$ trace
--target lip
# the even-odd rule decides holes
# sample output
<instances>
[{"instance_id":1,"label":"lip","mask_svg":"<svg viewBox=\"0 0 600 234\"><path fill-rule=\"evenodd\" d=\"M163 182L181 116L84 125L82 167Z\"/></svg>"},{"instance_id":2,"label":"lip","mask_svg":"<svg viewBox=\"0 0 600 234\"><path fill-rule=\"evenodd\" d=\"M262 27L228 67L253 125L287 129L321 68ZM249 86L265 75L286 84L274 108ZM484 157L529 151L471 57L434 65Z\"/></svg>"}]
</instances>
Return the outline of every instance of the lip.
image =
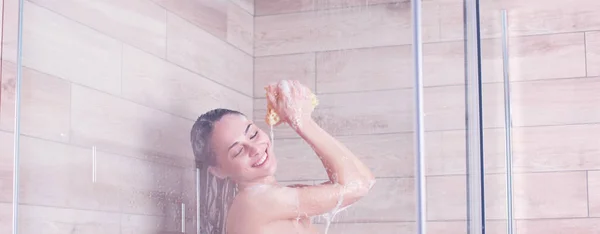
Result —
<instances>
[{"instance_id":1,"label":"lip","mask_svg":"<svg viewBox=\"0 0 600 234\"><path fill-rule=\"evenodd\" d=\"M266 150L265 149L264 155L261 155L261 159L260 157L256 162L253 163L251 167L255 168L259 168L264 166L267 165L270 159L270 157ZM260 162L260 160L264 157L265 157L264 162L262 164L255 166L256 163Z\"/></svg>"}]
</instances>

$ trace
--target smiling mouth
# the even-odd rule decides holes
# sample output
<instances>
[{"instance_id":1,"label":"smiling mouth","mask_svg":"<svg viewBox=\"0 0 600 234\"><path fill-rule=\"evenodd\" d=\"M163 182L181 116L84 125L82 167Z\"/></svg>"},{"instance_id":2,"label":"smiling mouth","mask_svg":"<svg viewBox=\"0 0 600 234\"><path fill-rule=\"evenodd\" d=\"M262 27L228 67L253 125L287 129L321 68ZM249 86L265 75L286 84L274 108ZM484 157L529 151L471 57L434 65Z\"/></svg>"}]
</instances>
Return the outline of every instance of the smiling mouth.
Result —
<instances>
[{"instance_id":1,"label":"smiling mouth","mask_svg":"<svg viewBox=\"0 0 600 234\"><path fill-rule=\"evenodd\" d=\"M266 161L267 163L268 157L269 159L268 152L267 154L265 150L265 154L261 157L259 161L252 165L252 167L259 167L265 164Z\"/></svg>"}]
</instances>

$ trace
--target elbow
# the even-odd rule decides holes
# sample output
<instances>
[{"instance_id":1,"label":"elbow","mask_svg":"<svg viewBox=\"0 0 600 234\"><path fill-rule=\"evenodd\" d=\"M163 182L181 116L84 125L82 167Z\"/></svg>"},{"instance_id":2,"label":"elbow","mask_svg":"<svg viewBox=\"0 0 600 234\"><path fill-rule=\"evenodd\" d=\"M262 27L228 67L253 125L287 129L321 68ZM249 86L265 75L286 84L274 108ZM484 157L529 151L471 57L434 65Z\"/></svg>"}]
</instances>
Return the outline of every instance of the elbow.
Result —
<instances>
[{"instance_id":1,"label":"elbow","mask_svg":"<svg viewBox=\"0 0 600 234\"><path fill-rule=\"evenodd\" d=\"M376 182L376 180L372 173L368 172L370 173L368 173L362 177L359 183L360 185L358 190L357 193L361 198L367 195L375 184Z\"/></svg>"},{"instance_id":2,"label":"elbow","mask_svg":"<svg viewBox=\"0 0 600 234\"><path fill-rule=\"evenodd\" d=\"M368 177L357 181L345 185L345 196L344 194L345 199L344 199L346 204L346 202L350 204L351 204L356 202L364 197L368 195L374 185L376 181L374 177Z\"/></svg>"},{"instance_id":3,"label":"elbow","mask_svg":"<svg viewBox=\"0 0 600 234\"><path fill-rule=\"evenodd\" d=\"M375 184L376 183L376 179L371 175L362 181L361 182L362 186L361 187L359 190L358 195L360 195L361 198L365 196L370 192L372 188Z\"/></svg>"}]
</instances>

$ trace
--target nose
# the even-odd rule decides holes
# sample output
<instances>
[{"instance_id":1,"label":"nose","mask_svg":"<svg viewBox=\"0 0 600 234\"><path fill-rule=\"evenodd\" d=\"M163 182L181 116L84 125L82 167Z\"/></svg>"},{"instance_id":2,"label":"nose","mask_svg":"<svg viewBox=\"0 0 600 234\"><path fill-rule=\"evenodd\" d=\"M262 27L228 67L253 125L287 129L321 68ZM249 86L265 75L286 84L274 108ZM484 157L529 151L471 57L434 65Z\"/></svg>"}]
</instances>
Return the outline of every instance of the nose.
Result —
<instances>
[{"instance_id":1,"label":"nose","mask_svg":"<svg viewBox=\"0 0 600 234\"><path fill-rule=\"evenodd\" d=\"M259 145L254 144L250 144L247 146L249 150L249 154L251 158L252 157L260 155L260 149Z\"/></svg>"}]
</instances>

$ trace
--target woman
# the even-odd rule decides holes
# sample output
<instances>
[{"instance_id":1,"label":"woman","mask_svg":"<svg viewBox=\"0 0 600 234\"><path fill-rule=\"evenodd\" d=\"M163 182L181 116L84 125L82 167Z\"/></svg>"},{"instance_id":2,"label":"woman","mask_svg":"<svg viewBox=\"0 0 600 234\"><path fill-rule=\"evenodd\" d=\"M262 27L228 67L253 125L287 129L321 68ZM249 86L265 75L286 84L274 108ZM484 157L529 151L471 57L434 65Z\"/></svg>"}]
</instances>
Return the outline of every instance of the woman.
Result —
<instances>
[{"instance_id":1,"label":"woman","mask_svg":"<svg viewBox=\"0 0 600 234\"><path fill-rule=\"evenodd\" d=\"M329 177L329 181L320 185L300 185L287 187L278 185L274 176L277 163L269 136L255 125L240 112L223 109L215 109L200 116L194 125L191 134L193 149L197 166L204 174L201 184L201 224L202 233L217 234L252 234L317 233L316 229L310 225L310 217L326 214L349 206L367 194L375 181L371 172L354 154L315 123L311 116L314 109L310 97L310 90L296 81L283 81L267 87L268 104L273 108L282 120L290 126L312 147L323 163Z\"/></svg>"}]
</instances>

